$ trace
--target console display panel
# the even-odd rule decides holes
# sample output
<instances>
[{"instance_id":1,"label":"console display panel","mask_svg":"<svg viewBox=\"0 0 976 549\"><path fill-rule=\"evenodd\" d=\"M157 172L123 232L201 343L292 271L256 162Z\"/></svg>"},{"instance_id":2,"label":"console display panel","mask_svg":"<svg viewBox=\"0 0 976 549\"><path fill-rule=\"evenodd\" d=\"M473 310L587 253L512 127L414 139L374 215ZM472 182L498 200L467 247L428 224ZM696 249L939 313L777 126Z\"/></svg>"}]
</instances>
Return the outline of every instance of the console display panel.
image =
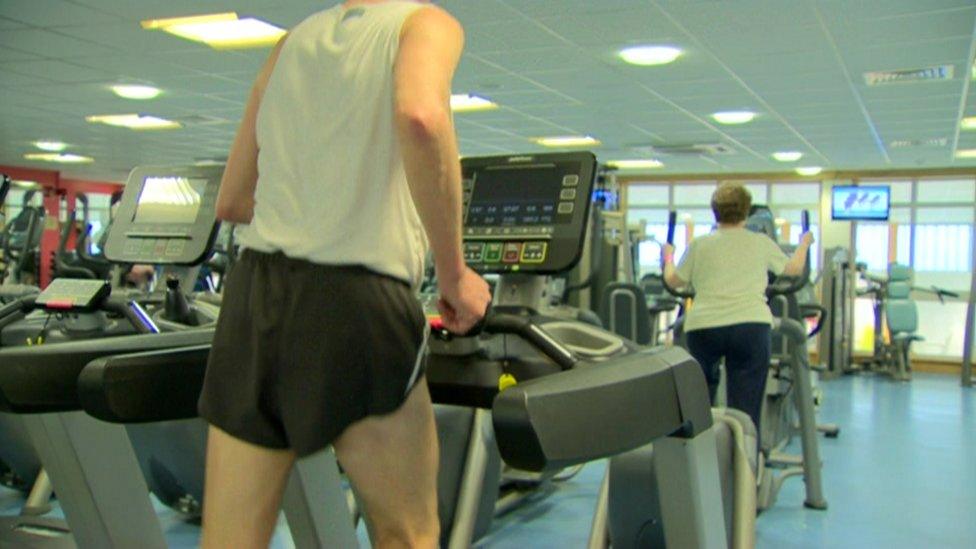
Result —
<instances>
[{"instance_id":1,"label":"console display panel","mask_svg":"<svg viewBox=\"0 0 976 549\"><path fill-rule=\"evenodd\" d=\"M525 156L470 158L463 161L464 255L466 262L474 269L482 273L526 272L547 273L562 272L572 267L580 257L593 184L596 162L592 153L551 153Z\"/></svg>"},{"instance_id":2,"label":"console display panel","mask_svg":"<svg viewBox=\"0 0 976 549\"><path fill-rule=\"evenodd\" d=\"M133 219L134 223L168 224L193 224L198 215L207 183L207 179L197 179L182 177L172 177L150 176L144 179L142 191L137 200L136 208Z\"/></svg>"},{"instance_id":3,"label":"console display panel","mask_svg":"<svg viewBox=\"0 0 976 549\"><path fill-rule=\"evenodd\" d=\"M469 206L466 221L468 226L498 226L502 227L547 225L571 222L572 215L558 215L561 191L563 190L561 180L561 171L553 164L521 168L489 168L479 173Z\"/></svg>"},{"instance_id":4,"label":"console display panel","mask_svg":"<svg viewBox=\"0 0 976 549\"><path fill-rule=\"evenodd\" d=\"M207 258L220 223L216 222L216 201L224 166L147 166L135 168L130 174L118 205L118 211L109 231L104 249L106 258L114 262L177 265L195 265Z\"/></svg>"},{"instance_id":5,"label":"console display panel","mask_svg":"<svg viewBox=\"0 0 976 549\"><path fill-rule=\"evenodd\" d=\"M832 195L832 219L837 220L851 220L884 221L889 220L890 198L890 186L838 186L833 188Z\"/></svg>"}]
</instances>

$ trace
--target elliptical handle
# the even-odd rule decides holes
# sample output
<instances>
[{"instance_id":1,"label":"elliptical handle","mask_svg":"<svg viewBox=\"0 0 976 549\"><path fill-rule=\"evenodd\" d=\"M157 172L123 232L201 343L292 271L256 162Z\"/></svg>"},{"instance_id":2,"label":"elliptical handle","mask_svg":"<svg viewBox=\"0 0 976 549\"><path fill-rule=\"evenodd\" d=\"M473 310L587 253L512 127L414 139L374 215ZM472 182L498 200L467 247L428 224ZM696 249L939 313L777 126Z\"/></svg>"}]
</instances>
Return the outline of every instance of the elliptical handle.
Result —
<instances>
[{"instance_id":1,"label":"elliptical handle","mask_svg":"<svg viewBox=\"0 0 976 549\"><path fill-rule=\"evenodd\" d=\"M668 212L668 221L666 243L672 245L674 244L674 239L677 222L677 213L674 209Z\"/></svg>"},{"instance_id":2,"label":"elliptical handle","mask_svg":"<svg viewBox=\"0 0 976 549\"><path fill-rule=\"evenodd\" d=\"M801 215L801 225L803 234L804 234L810 231L811 222L810 221L810 214L808 210L802 210Z\"/></svg>"}]
</instances>

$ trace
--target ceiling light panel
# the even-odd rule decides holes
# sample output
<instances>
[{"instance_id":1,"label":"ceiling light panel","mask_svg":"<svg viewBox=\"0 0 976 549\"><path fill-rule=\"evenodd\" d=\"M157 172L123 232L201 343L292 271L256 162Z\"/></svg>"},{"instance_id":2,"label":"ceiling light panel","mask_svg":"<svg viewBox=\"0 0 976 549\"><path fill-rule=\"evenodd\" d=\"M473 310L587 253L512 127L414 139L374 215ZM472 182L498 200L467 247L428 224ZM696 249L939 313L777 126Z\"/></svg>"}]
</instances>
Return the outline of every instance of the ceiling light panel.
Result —
<instances>
[{"instance_id":1,"label":"ceiling light panel","mask_svg":"<svg viewBox=\"0 0 976 549\"><path fill-rule=\"evenodd\" d=\"M63 142L51 140L40 140L32 142L35 147L41 150L51 152L60 152L64 150L67 146L67 144Z\"/></svg>"},{"instance_id":2,"label":"ceiling light panel","mask_svg":"<svg viewBox=\"0 0 976 549\"><path fill-rule=\"evenodd\" d=\"M466 94L455 94L451 96L450 103L452 111L458 113L473 112L499 109L499 105L490 100L476 95Z\"/></svg>"},{"instance_id":3,"label":"ceiling light panel","mask_svg":"<svg viewBox=\"0 0 976 549\"><path fill-rule=\"evenodd\" d=\"M806 167L800 167L795 169L796 173L802 176L815 176L821 174L824 168L817 166L808 166Z\"/></svg>"},{"instance_id":4,"label":"ceiling light panel","mask_svg":"<svg viewBox=\"0 0 976 549\"><path fill-rule=\"evenodd\" d=\"M647 45L643 46L636 46L623 49L618 52L619 57L629 64L640 66L655 66L667 64L674 62L683 53L681 49L671 46L660 46Z\"/></svg>"},{"instance_id":5,"label":"ceiling light panel","mask_svg":"<svg viewBox=\"0 0 976 549\"><path fill-rule=\"evenodd\" d=\"M713 113L712 116L713 120L721 124L728 125L736 125L749 123L755 119L757 115L755 112L746 110L739 110L737 111L721 111Z\"/></svg>"},{"instance_id":6,"label":"ceiling light panel","mask_svg":"<svg viewBox=\"0 0 976 549\"><path fill-rule=\"evenodd\" d=\"M149 115L135 114L124 114L120 115L95 115L86 117L86 120L91 123L99 123L119 127L124 127L136 130L150 130L173 129L182 127L181 123L174 121Z\"/></svg>"},{"instance_id":7,"label":"ceiling light panel","mask_svg":"<svg viewBox=\"0 0 976 549\"><path fill-rule=\"evenodd\" d=\"M551 137L539 137L532 140L542 146L557 148L562 147L577 147L596 146L600 144L599 140L591 136L555 136Z\"/></svg>"},{"instance_id":8,"label":"ceiling light panel","mask_svg":"<svg viewBox=\"0 0 976 549\"><path fill-rule=\"evenodd\" d=\"M635 160L618 160L608 161L607 166L621 170L653 169L663 167L664 165L661 161L653 159L637 159Z\"/></svg>"},{"instance_id":9,"label":"ceiling light panel","mask_svg":"<svg viewBox=\"0 0 976 549\"><path fill-rule=\"evenodd\" d=\"M268 47L273 46L286 33L284 29L258 19L250 17L240 18L235 12L216 14L142 21L142 28L149 30L161 30L185 39L203 43L215 49L238 49Z\"/></svg>"},{"instance_id":10,"label":"ceiling light panel","mask_svg":"<svg viewBox=\"0 0 976 549\"><path fill-rule=\"evenodd\" d=\"M28 160L61 163L90 163L95 160L91 157L80 155L64 153L29 153L24 155L24 159Z\"/></svg>"},{"instance_id":11,"label":"ceiling light panel","mask_svg":"<svg viewBox=\"0 0 976 549\"><path fill-rule=\"evenodd\" d=\"M154 86L137 84L117 84L109 87L117 96L128 99L139 100L147 100L157 98L162 91Z\"/></svg>"},{"instance_id":12,"label":"ceiling light panel","mask_svg":"<svg viewBox=\"0 0 976 549\"><path fill-rule=\"evenodd\" d=\"M804 156L802 152L794 151L781 151L773 153L772 157L776 160L780 162L794 162L800 160Z\"/></svg>"}]
</instances>

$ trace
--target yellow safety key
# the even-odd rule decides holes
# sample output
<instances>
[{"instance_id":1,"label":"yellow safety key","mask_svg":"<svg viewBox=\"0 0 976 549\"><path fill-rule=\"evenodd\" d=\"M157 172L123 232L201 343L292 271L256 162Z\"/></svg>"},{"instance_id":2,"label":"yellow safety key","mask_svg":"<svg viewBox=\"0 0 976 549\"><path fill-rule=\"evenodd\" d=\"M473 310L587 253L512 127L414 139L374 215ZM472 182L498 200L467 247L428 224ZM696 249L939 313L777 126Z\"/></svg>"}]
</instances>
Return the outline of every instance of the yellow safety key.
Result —
<instances>
[{"instance_id":1,"label":"yellow safety key","mask_svg":"<svg viewBox=\"0 0 976 549\"><path fill-rule=\"evenodd\" d=\"M503 391L517 384L517 380L513 375L509 374L502 374L499 379L498 383L499 391Z\"/></svg>"}]
</instances>

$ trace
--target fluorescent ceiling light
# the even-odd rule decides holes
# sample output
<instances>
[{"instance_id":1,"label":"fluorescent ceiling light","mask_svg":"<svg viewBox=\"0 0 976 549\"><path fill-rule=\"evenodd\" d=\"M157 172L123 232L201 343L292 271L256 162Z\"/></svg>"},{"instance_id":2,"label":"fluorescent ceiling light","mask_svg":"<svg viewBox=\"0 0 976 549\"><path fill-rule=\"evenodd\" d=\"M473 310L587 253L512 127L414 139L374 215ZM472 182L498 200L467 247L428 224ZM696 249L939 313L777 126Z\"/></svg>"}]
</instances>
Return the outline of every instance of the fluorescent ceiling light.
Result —
<instances>
[{"instance_id":1,"label":"fluorescent ceiling light","mask_svg":"<svg viewBox=\"0 0 976 549\"><path fill-rule=\"evenodd\" d=\"M39 190L43 188L40 184L34 181L22 180L12 180L12 186L18 189L27 190Z\"/></svg>"},{"instance_id":2,"label":"fluorescent ceiling light","mask_svg":"<svg viewBox=\"0 0 976 549\"><path fill-rule=\"evenodd\" d=\"M774 159L780 162L794 162L800 160L804 156L802 152L794 151L779 151L781 152L776 152L772 155Z\"/></svg>"},{"instance_id":3,"label":"fluorescent ceiling light","mask_svg":"<svg viewBox=\"0 0 976 549\"><path fill-rule=\"evenodd\" d=\"M450 104L452 111L460 113L499 109L499 105L485 98L476 95L464 94L453 94L450 99Z\"/></svg>"},{"instance_id":4,"label":"fluorescent ceiling light","mask_svg":"<svg viewBox=\"0 0 976 549\"><path fill-rule=\"evenodd\" d=\"M554 137L546 137L534 138L533 141L540 145L548 147L576 147L595 146L600 144L600 141L591 136L556 136Z\"/></svg>"},{"instance_id":5,"label":"fluorescent ceiling light","mask_svg":"<svg viewBox=\"0 0 976 549\"><path fill-rule=\"evenodd\" d=\"M976 159L976 149L960 149L955 152L955 157L963 159Z\"/></svg>"},{"instance_id":6,"label":"fluorescent ceiling light","mask_svg":"<svg viewBox=\"0 0 976 549\"><path fill-rule=\"evenodd\" d=\"M53 152L59 152L64 150L68 144L58 141L38 140L40 141L34 141L33 144L36 148L46 151Z\"/></svg>"},{"instance_id":7,"label":"fluorescent ceiling light","mask_svg":"<svg viewBox=\"0 0 976 549\"><path fill-rule=\"evenodd\" d=\"M204 43L215 49L228 49L266 47L273 46L286 33L284 29L252 17L240 18L234 12L216 14L143 21L142 28L152 30L159 29L185 39Z\"/></svg>"},{"instance_id":8,"label":"fluorescent ceiling light","mask_svg":"<svg viewBox=\"0 0 976 549\"><path fill-rule=\"evenodd\" d=\"M626 48L617 53L626 63L642 66L652 66L668 64L674 61L683 53L681 49L670 46L649 46L645 45Z\"/></svg>"},{"instance_id":9,"label":"fluorescent ceiling light","mask_svg":"<svg viewBox=\"0 0 976 549\"><path fill-rule=\"evenodd\" d=\"M712 118L717 122L721 124L729 125L744 124L750 122L756 118L756 113L752 111L743 110L741 111L722 111L713 113Z\"/></svg>"},{"instance_id":10,"label":"fluorescent ceiling light","mask_svg":"<svg viewBox=\"0 0 976 549\"><path fill-rule=\"evenodd\" d=\"M658 160L652 159L644 159L642 160L620 160L608 161L607 165L611 167L623 170L638 169L646 169L659 168L664 166L664 164Z\"/></svg>"},{"instance_id":11,"label":"fluorescent ceiling light","mask_svg":"<svg viewBox=\"0 0 976 549\"><path fill-rule=\"evenodd\" d=\"M138 114L125 114L123 115L95 115L86 117L87 121L93 123L100 123L112 126L125 127L136 130L173 129L182 127L180 123L173 121L153 116Z\"/></svg>"},{"instance_id":12,"label":"fluorescent ceiling light","mask_svg":"<svg viewBox=\"0 0 976 549\"><path fill-rule=\"evenodd\" d=\"M966 117L962 119L961 126L962 130L976 130L976 116L971 117Z\"/></svg>"},{"instance_id":13,"label":"fluorescent ceiling light","mask_svg":"<svg viewBox=\"0 0 976 549\"><path fill-rule=\"evenodd\" d=\"M148 85L126 84L111 85L110 88L117 96L128 99L139 100L147 100L156 98L161 93L161 89Z\"/></svg>"},{"instance_id":14,"label":"fluorescent ceiling light","mask_svg":"<svg viewBox=\"0 0 976 549\"><path fill-rule=\"evenodd\" d=\"M823 168L818 166L810 166L806 167L800 167L795 169L796 173L802 176L815 176L819 174L823 171Z\"/></svg>"},{"instance_id":15,"label":"fluorescent ceiling light","mask_svg":"<svg viewBox=\"0 0 976 549\"><path fill-rule=\"evenodd\" d=\"M50 162L63 163L90 163L94 161L94 159L90 157L80 155L63 153L29 153L24 155L25 159L29 160Z\"/></svg>"}]
</instances>

